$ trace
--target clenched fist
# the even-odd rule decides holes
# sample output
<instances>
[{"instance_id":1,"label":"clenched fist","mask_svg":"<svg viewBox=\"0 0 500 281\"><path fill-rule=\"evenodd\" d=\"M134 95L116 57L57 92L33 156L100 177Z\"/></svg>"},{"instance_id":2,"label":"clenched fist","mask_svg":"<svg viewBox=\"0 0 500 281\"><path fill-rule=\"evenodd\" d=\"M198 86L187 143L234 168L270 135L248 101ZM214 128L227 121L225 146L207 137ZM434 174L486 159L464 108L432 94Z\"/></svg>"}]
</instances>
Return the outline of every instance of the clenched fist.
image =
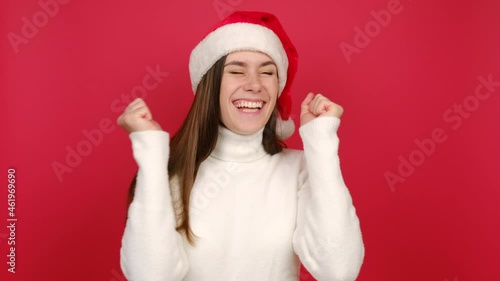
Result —
<instances>
[{"instance_id":1,"label":"clenched fist","mask_svg":"<svg viewBox=\"0 0 500 281\"><path fill-rule=\"evenodd\" d=\"M300 120L301 126L318 117L325 116L331 116L340 118L343 113L343 108L339 105L331 101L323 95L319 94L309 93L304 100L301 105L301 111Z\"/></svg>"},{"instance_id":2,"label":"clenched fist","mask_svg":"<svg viewBox=\"0 0 500 281\"><path fill-rule=\"evenodd\" d=\"M143 99L137 98L131 102L124 111L117 119L117 123L127 131L130 133L139 131L154 130L161 130L161 126L157 122L152 119L152 114Z\"/></svg>"}]
</instances>

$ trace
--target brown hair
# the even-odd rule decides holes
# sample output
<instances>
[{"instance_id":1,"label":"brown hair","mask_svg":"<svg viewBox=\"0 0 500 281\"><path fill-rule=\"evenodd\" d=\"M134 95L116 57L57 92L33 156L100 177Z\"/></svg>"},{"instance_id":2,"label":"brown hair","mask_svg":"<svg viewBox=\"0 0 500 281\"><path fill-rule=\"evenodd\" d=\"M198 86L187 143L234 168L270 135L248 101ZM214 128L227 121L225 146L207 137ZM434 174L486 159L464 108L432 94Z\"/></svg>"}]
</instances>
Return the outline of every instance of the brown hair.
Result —
<instances>
[{"instance_id":1,"label":"brown hair","mask_svg":"<svg viewBox=\"0 0 500 281\"><path fill-rule=\"evenodd\" d=\"M186 118L180 128L170 141L170 155L168 165L168 173L170 181L176 176L179 184L180 214L180 222L175 230L184 232L188 241L191 245L195 244L194 238L197 238L190 228L190 220L189 211L191 191L200 165L212 152L217 142L219 125L223 125L220 118L220 108L219 103L221 83L226 55L215 63L202 79L198 86L195 98ZM262 143L266 152L272 155L282 151L287 146L277 136L275 131L278 112L276 105L270 118L266 124L263 133L263 138ZM132 202L134 195L137 174L130 186L128 197L128 206Z\"/></svg>"}]
</instances>

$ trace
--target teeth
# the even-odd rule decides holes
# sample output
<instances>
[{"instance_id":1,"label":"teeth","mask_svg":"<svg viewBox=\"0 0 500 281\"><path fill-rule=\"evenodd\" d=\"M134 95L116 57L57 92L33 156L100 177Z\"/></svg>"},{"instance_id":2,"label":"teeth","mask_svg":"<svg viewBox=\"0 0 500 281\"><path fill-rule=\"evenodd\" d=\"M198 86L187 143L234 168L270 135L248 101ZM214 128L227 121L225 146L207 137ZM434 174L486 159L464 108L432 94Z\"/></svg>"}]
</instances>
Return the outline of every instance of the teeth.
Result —
<instances>
[{"instance_id":1,"label":"teeth","mask_svg":"<svg viewBox=\"0 0 500 281\"><path fill-rule=\"evenodd\" d=\"M255 112L259 110L257 109L243 108L242 111L245 112Z\"/></svg>"},{"instance_id":2,"label":"teeth","mask_svg":"<svg viewBox=\"0 0 500 281\"><path fill-rule=\"evenodd\" d=\"M235 106L239 108L258 108L258 109L262 108L263 104L263 102L252 102L244 101L240 101L236 103Z\"/></svg>"}]
</instances>

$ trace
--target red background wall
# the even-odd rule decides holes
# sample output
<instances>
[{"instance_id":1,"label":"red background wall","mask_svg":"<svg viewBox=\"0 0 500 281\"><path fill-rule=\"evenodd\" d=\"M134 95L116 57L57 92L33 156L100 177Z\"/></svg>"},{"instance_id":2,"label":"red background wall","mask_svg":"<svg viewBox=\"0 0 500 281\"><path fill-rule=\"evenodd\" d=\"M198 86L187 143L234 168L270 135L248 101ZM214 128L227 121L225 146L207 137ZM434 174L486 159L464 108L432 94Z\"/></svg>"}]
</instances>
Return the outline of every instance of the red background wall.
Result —
<instances>
[{"instance_id":1,"label":"red background wall","mask_svg":"<svg viewBox=\"0 0 500 281\"><path fill-rule=\"evenodd\" d=\"M175 132L192 102L187 64L190 51L220 16L234 9L267 11L277 14L299 51L299 71L294 86L294 117L298 126L299 105L308 91L321 92L346 108L339 134L341 139L340 154L344 178L352 194L364 234L366 257L358 281L436 280L434 281L498 280L499 218L499 155L500 85L481 86L480 77L500 82L499 1L462 2L421 0L321 1L208 0L204 1L70 1L49 7L47 13L38 1L1 1L1 103L0 274L0 280L123 280L119 266L119 250L124 226L126 194L136 168L127 134L114 122L133 92L146 99L156 118L167 131ZM16 169L16 274L7 273L9 254L7 220L8 168ZM156 66L164 73L150 90L139 92L144 79ZM373 17L390 6L391 19L381 26ZM297 133L287 142L291 148L301 148ZM343 53L341 46L352 51L348 56ZM358 30L370 33L364 39ZM313 280L304 272L302 280Z\"/></svg>"}]
</instances>

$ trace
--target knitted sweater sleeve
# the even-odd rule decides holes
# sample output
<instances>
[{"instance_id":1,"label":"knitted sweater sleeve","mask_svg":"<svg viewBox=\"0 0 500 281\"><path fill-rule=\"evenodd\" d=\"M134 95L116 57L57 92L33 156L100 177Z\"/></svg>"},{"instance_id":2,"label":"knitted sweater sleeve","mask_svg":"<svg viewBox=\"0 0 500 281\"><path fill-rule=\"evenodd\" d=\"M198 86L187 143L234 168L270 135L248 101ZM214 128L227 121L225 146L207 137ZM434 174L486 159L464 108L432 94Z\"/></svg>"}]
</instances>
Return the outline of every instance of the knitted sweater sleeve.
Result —
<instances>
[{"instance_id":1,"label":"knitted sweater sleeve","mask_svg":"<svg viewBox=\"0 0 500 281\"><path fill-rule=\"evenodd\" d=\"M301 184L298 194L298 205L297 224L293 236L293 247L306 269L319 281L341 281L356 280L364 257L364 247L359 223L351 197L342 177L338 153L339 140L336 133L341 119L334 117L319 117L300 127L299 132L304 144L305 166L299 176Z\"/></svg>"},{"instance_id":2,"label":"knitted sweater sleeve","mask_svg":"<svg viewBox=\"0 0 500 281\"><path fill-rule=\"evenodd\" d=\"M132 142L133 155L139 167L134 198L128 210L128 216L122 240L122 244L120 252L120 265L123 272L129 281L180 281L185 275L189 266L187 256L183 247L182 237L176 230L176 221L169 184L167 166L169 155L169 134L163 131L142 131L130 133L130 138Z\"/></svg>"}]
</instances>

